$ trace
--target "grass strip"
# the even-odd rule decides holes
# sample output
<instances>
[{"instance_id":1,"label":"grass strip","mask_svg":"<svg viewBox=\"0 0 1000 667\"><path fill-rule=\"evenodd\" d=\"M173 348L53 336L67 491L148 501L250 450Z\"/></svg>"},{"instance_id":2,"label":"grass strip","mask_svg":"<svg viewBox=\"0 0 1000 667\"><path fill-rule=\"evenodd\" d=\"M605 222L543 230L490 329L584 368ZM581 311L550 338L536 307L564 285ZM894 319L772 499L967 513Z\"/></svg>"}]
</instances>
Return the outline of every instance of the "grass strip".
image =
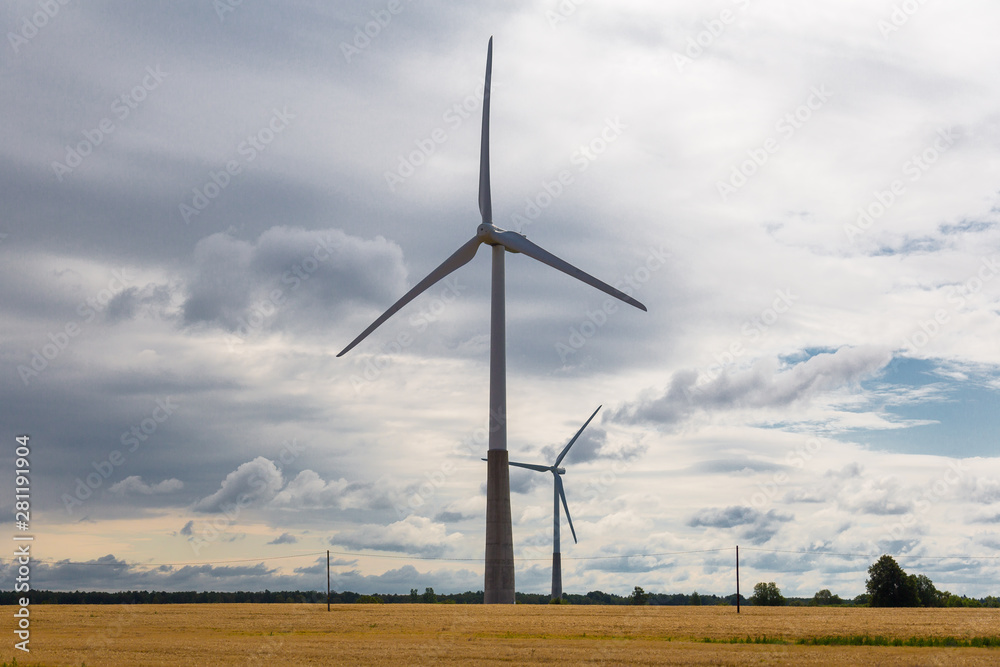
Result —
<instances>
[{"instance_id":1,"label":"grass strip","mask_svg":"<svg viewBox=\"0 0 1000 667\"><path fill-rule=\"evenodd\" d=\"M964 638L959 638L951 636L935 637L911 637L905 638L863 634L865 635L836 635L796 639L796 644L814 646L885 646L926 647L945 648L949 647L962 648L995 648L1000 647L1000 636L979 636Z\"/></svg>"},{"instance_id":2,"label":"grass strip","mask_svg":"<svg viewBox=\"0 0 1000 667\"><path fill-rule=\"evenodd\" d=\"M1000 648L1000 636L980 636L961 638L952 636L934 637L889 637L881 635L859 634L861 635L835 635L789 639L777 637L769 637L765 635L726 638L702 638L703 643L800 645L813 646L874 646L952 648Z\"/></svg>"}]
</instances>

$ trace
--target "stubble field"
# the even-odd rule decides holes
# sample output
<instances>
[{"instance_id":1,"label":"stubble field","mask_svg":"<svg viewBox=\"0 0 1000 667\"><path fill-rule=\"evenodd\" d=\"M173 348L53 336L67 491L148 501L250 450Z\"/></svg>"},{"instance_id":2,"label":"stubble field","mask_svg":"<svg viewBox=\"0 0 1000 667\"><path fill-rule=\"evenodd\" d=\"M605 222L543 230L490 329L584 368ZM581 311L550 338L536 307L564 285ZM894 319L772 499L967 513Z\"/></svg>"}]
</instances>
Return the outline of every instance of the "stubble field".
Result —
<instances>
[{"instance_id":1,"label":"stubble field","mask_svg":"<svg viewBox=\"0 0 1000 667\"><path fill-rule=\"evenodd\" d=\"M996 640L1000 632L999 609L744 608L738 616L734 607L518 606L446 605L334 605L329 613L325 605L285 604L198 605L36 605L31 608L31 654L14 649L12 633L0 654L3 660L21 665L106 665L110 666L171 665L472 664L514 663L747 665L751 664L1000 665L1000 648L812 645L796 644L799 640L863 636L902 639L952 638L966 642L980 636ZM14 607L3 607L5 617L12 618ZM744 643L764 640L783 643Z\"/></svg>"}]
</instances>

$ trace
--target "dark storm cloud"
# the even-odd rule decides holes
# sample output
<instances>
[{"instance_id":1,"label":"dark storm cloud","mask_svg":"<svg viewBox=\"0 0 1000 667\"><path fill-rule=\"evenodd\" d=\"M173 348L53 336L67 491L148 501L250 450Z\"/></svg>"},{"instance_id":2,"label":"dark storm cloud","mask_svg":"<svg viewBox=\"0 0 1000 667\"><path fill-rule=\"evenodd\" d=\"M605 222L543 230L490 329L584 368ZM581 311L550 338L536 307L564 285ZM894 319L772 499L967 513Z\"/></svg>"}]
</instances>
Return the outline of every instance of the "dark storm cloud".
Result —
<instances>
[{"instance_id":1,"label":"dark storm cloud","mask_svg":"<svg viewBox=\"0 0 1000 667\"><path fill-rule=\"evenodd\" d=\"M187 285L188 295L183 305L184 319L187 324L211 323L233 331L241 327L307 328L316 323L328 323L339 314L338 306L350 301L359 302L389 303L405 291L405 275L400 248L381 237L365 240L349 236L340 230L309 231L276 226L265 232L254 243L238 240L227 234L216 234L200 240L194 251L194 267Z\"/></svg>"},{"instance_id":2,"label":"dark storm cloud","mask_svg":"<svg viewBox=\"0 0 1000 667\"><path fill-rule=\"evenodd\" d=\"M765 513L750 507L742 506L730 506L725 508L706 508L695 513L687 522L690 527L706 527L727 529L736 528L739 536L750 541L755 544L764 544L774 536L780 529L782 524L794 520L794 515L774 510L769 510Z\"/></svg>"},{"instance_id":3,"label":"dark storm cloud","mask_svg":"<svg viewBox=\"0 0 1000 667\"><path fill-rule=\"evenodd\" d=\"M131 319L141 315L143 310L154 310L146 315L159 318L165 317L164 309L171 303L171 288L165 285L148 284L141 289L135 286L130 286L117 293L108 303L105 316L110 323Z\"/></svg>"}]
</instances>

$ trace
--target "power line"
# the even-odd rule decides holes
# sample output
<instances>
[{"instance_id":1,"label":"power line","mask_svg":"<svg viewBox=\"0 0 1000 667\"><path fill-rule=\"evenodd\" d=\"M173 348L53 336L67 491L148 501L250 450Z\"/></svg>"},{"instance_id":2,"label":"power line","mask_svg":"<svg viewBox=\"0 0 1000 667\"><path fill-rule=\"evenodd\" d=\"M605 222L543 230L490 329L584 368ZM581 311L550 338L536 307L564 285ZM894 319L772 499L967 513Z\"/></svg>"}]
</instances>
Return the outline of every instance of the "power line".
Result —
<instances>
[{"instance_id":1,"label":"power line","mask_svg":"<svg viewBox=\"0 0 1000 667\"><path fill-rule=\"evenodd\" d=\"M746 551L752 551L814 555L847 557L862 558L878 558L881 554L816 551L767 549L765 548L743 547ZM905 554L890 554L895 558L903 560L915 560L919 559L930 560L964 559L971 560L995 560L1000 559L1000 556L955 555L935 556L924 556Z\"/></svg>"},{"instance_id":2,"label":"power line","mask_svg":"<svg viewBox=\"0 0 1000 667\"><path fill-rule=\"evenodd\" d=\"M151 567L177 567L273 561L325 555L327 551L317 551L289 555L204 561L160 562L138 562L130 564L125 560L103 561L79 561L44 559L35 559L35 562L46 563L52 565L93 565ZM569 557L564 556L563 560L583 561L657 557L724 552L730 551L733 547L663 552L623 554L613 555ZM381 554L329 550L330 554L359 557L399 560L408 560L450 562L485 562L483 557L464 558L436 556L403 555ZM877 558L880 554L852 552L815 551L778 549L771 549L759 547L743 547L744 551L855 558ZM1000 556L958 555L926 556L897 554L892 556L901 560L1000 560ZM522 562L547 561L551 560L551 556L532 558L522 557L513 559Z\"/></svg>"}]
</instances>

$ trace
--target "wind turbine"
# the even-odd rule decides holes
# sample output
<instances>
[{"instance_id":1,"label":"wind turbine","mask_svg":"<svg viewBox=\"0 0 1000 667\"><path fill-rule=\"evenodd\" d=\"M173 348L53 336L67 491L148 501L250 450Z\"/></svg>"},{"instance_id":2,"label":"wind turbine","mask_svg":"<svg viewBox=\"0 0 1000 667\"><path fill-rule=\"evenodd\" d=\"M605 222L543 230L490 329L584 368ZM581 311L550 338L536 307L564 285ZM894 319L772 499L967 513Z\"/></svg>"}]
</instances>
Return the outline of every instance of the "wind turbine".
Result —
<instances>
[{"instance_id":1,"label":"wind turbine","mask_svg":"<svg viewBox=\"0 0 1000 667\"><path fill-rule=\"evenodd\" d=\"M577 540L569 511L562 481L560 475L565 474L565 469L558 467L573 445L598 412L603 406L599 406L558 455L552 466L545 466L510 461L509 465L542 472L552 472L554 479L553 545L551 600L559 600L562 596L561 563L560 532L560 500L565 511L575 544Z\"/></svg>"},{"instance_id":2,"label":"wind turbine","mask_svg":"<svg viewBox=\"0 0 1000 667\"><path fill-rule=\"evenodd\" d=\"M484 88L479 189L479 207L482 219L474 236L405 294L336 356L344 355L389 318L425 290L472 260L481 244L492 245L489 443L488 462L484 603L514 603L514 569L506 430L505 297L505 275L504 256L506 252L520 253L548 265L644 311L647 307L633 298L550 253L527 239L524 235L496 227L492 220L489 160L489 120L492 55L492 36L489 41Z\"/></svg>"}]
</instances>

